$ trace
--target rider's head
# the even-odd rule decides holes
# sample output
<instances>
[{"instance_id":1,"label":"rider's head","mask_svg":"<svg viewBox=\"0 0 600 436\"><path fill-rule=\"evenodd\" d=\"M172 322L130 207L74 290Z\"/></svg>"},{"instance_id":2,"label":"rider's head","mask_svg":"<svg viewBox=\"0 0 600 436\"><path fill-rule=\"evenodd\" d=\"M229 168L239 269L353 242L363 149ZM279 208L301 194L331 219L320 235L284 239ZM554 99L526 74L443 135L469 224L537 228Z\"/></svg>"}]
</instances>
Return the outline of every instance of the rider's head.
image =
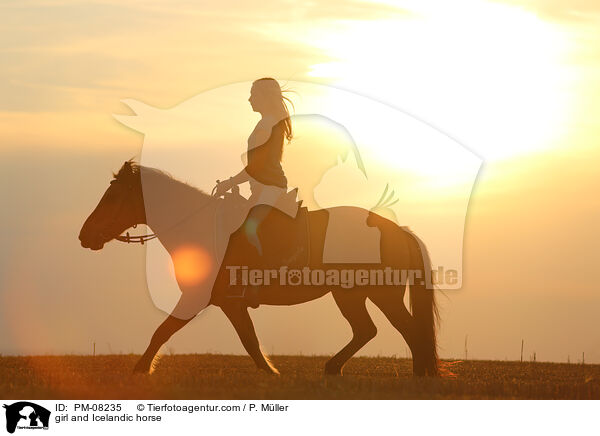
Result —
<instances>
[{"instance_id":1,"label":"rider's head","mask_svg":"<svg viewBox=\"0 0 600 436\"><path fill-rule=\"evenodd\" d=\"M285 136L290 141L292 137L292 129L289 111L286 102L292 103L288 98L283 95L282 90L279 84L275 79L269 78L262 78L253 82L249 99L248 99L254 111L259 113L263 116L267 115L275 117L278 121L285 120Z\"/></svg>"}]
</instances>

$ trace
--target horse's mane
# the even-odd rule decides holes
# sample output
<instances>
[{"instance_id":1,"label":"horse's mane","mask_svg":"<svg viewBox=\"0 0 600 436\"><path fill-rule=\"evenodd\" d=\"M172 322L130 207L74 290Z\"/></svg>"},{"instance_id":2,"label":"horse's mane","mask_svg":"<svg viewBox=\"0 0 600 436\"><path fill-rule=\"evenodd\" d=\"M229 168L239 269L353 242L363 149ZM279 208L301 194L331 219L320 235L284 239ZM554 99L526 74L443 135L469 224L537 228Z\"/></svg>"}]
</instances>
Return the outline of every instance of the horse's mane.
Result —
<instances>
[{"instance_id":1,"label":"horse's mane","mask_svg":"<svg viewBox=\"0 0 600 436\"><path fill-rule=\"evenodd\" d=\"M185 190L189 190L190 193L208 195L206 192L186 182L177 179L167 172L166 171L151 167L143 166L131 159L125 162L116 174L113 172L113 176L116 181L122 181L130 177L134 177L137 182L142 183L141 180L142 174L145 176L154 176L166 180L167 182Z\"/></svg>"}]
</instances>

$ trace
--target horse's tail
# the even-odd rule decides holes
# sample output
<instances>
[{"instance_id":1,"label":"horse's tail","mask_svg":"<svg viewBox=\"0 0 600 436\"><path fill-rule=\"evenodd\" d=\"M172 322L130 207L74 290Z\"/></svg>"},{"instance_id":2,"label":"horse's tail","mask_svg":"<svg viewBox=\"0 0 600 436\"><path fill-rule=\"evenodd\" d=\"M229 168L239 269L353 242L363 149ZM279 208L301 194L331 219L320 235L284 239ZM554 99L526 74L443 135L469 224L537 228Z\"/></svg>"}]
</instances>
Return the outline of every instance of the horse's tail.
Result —
<instances>
[{"instance_id":1,"label":"horse's tail","mask_svg":"<svg viewBox=\"0 0 600 436\"><path fill-rule=\"evenodd\" d=\"M413 372L417 375L438 376L440 372L437 350L437 344L436 331L439 319L439 314L434 293L434 285L431 278L431 263L428 251L424 243L410 230L406 229L414 239L414 243L410 245L411 268L421 271L421 277L414 277L413 282L409 284L410 305L414 323L413 336Z\"/></svg>"}]
</instances>

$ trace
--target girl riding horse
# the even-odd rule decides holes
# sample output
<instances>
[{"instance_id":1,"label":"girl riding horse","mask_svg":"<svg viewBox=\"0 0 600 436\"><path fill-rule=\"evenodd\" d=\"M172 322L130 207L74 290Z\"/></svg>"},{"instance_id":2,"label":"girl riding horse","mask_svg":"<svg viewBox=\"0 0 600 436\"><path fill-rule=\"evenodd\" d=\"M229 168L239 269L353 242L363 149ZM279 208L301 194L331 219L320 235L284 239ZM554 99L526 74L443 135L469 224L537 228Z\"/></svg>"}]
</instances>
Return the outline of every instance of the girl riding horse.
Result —
<instances>
[{"instance_id":1,"label":"girl riding horse","mask_svg":"<svg viewBox=\"0 0 600 436\"><path fill-rule=\"evenodd\" d=\"M274 206L287 192L287 180L281 164L284 140L290 141L292 137L292 126L289 112L286 101L291 103L289 99L282 95L282 91L278 82L271 78L263 78L255 81L252 86L249 101L253 110L261 114L261 118L248 138L247 164L237 175L217 184L215 195L220 196L240 184L249 182L251 191L250 204L251 209L244 225L244 230L249 242L256 248L258 254L262 256L262 247L257 234L258 227L268 212L270 208L252 208L252 206L263 204Z\"/></svg>"}]
</instances>

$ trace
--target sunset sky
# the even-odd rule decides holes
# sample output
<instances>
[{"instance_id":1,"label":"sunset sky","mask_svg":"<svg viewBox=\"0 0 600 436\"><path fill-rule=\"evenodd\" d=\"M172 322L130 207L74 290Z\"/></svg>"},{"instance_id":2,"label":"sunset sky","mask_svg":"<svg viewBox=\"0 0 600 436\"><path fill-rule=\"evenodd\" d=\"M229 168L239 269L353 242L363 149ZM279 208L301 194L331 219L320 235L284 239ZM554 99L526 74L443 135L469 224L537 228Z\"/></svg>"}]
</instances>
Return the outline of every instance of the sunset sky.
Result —
<instances>
[{"instance_id":1,"label":"sunset sky","mask_svg":"<svg viewBox=\"0 0 600 436\"><path fill-rule=\"evenodd\" d=\"M473 188L464 229L463 288L441 295L440 356L462 358L467 335L469 358L518 360L523 338L526 359L535 352L538 360L577 362L584 351L586 362L600 363L598 248L600 211L598 166L600 159L600 4L587 0L429 1L425 0L296 2L267 0L259 2L111 1L24 0L0 4L0 245L0 354L90 353L93 341L101 353L142 352L152 332L165 316L150 300L145 277L145 247L109 243L100 253L82 249L77 238L80 227L108 185L113 170L142 151L144 136L118 122L113 114L134 114L122 101L130 98L166 110L208 90L263 77L328 85L389 105L449 136L485 161ZM317 301L290 308L263 307L251 312L266 353L334 354L344 345L351 332L329 296ZM243 353L233 329L218 309L210 309L166 344L174 352ZM369 355L406 355L406 345L373 305L368 306L381 333L360 352ZM256 116L248 107L246 119L220 119L240 130L240 152L245 142ZM394 153L385 140L400 136L395 125L381 133L381 153Z\"/></svg>"}]
</instances>

